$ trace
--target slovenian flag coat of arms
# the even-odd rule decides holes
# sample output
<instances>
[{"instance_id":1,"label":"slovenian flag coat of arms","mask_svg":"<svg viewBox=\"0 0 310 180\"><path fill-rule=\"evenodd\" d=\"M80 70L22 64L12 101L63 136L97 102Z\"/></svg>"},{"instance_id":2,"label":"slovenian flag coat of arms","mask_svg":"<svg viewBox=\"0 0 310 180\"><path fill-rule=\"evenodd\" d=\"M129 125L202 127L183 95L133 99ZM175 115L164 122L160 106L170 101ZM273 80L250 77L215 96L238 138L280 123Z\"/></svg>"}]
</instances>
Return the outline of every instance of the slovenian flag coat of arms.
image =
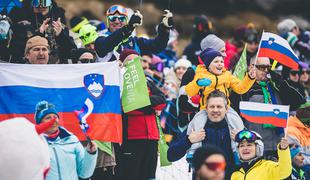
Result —
<instances>
[{"instance_id":1,"label":"slovenian flag coat of arms","mask_svg":"<svg viewBox=\"0 0 310 180\"><path fill-rule=\"evenodd\" d=\"M121 142L122 136L121 102L120 97L120 87L121 81L119 68L117 62L110 62L106 63L74 64L55 65L5 64L0 64L0 121L14 117L25 117L34 123L34 117L35 107L38 102L44 100L54 104L60 116L60 124L76 135L81 140L86 140L80 127L79 120L73 111L82 109L87 101L93 106L85 122L89 127L88 134L93 139L112 142Z\"/></svg>"}]
</instances>

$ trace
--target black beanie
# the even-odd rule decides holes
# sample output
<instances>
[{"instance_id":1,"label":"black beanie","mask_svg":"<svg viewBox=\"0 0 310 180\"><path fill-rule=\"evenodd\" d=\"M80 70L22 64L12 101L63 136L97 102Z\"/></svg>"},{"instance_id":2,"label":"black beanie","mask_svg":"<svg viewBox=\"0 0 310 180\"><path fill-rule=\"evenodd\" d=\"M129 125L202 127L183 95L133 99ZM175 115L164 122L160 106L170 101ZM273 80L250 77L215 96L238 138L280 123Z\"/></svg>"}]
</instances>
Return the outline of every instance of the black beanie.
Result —
<instances>
[{"instance_id":1,"label":"black beanie","mask_svg":"<svg viewBox=\"0 0 310 180\"><path fill-rule=\"evenodd\" d=\"M218 51L215 51L217 50L210 48L208 48L206 49L200 53L200 57L203 61L207 69L211 63L214 59L215 58L218 56L221 56L222 58L222 54Z\"/></svg>"},{"instance_id":2,"label":"black beanie","mask_svg":"<svg viewBox=\"0 0 310 180\"><path fill-rule=\"evenodd\" d=\"M71 54L71 58L73 63L76 64L81 56L82 55L85 53L90 53L94 55L94 52L88 49L84 48L80 48L72 50Z\"/></svg>"},{"instance_id":3,"label":"black beanie","mask_svg":"<svg viewBox=\"0 0 310 180\"><path fill-rule=\"evenodd\" d=\"M209 143L207 146L198 148L195 152L193 156L193 166L196 171L200 169L203 164L208 157L214 154L219 154L224 156L225 159L225 156L222 150L217 147L213 145L209 145Z\"/></svg>"}]
</instances>

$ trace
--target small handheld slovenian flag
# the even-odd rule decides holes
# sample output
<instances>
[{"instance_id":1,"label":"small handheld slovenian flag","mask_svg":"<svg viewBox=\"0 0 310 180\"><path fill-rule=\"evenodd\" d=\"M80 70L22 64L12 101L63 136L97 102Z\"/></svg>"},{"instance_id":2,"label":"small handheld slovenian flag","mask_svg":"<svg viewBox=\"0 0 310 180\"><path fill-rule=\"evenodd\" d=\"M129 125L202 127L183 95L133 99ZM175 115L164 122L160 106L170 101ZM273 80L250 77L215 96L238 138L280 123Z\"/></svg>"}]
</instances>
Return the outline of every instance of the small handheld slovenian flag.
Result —
<instances>
[{"instance_id":1,"label":"small handheld slovenian flag","mask_svg":"<svg viewBox=\"0 0 310 180\"><path fill-rule=\"evenodd\" d=\"M269 32L263 32L261 41L258 54L258 57L268 57L274 59L275 59L280 63L290 68L297 70L299 65L299 60L287 41L280 36Z\"/></svg>"},{"instance_id":2,"label":"small handheld slovenian flag","mask_svg":"<svg viewBox=\"0 0 310 180\"><path fill-rule=\"evenodd\" d=\"M241 101L240 104L240 115L248 121L259 124L271 124L277 127L281 127L286 128L287 126L287 122L289 115L289 106L282 105L266 104L262 103L250 102Z\"/></svg>"}]
</instances>

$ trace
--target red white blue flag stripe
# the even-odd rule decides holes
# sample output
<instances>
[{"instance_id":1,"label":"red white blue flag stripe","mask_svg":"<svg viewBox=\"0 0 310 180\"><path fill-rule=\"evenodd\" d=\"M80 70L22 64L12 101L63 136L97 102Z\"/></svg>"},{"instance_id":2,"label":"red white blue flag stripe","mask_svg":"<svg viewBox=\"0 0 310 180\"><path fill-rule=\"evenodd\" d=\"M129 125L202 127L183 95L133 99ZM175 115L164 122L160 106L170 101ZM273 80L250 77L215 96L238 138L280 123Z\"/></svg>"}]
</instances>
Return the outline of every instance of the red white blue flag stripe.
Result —
<instances>
[{"instance_id":1,"label":"red white blue flag stripe","mask_svg":"<svg viewBox=\"0 0 310 180\"><path fill-rule=\"evenodd\" d=\"M248 102L242 101L240 103L240 113L242 117L251 122L261 124L271 124L278 127L284 127L284 129L287 125L287 121L289 116L289 106L280 105L268 104L252 102Z\"/></svg>"},{"instance_id":2,"label":"red white blue flag stripe","mask_svg":"<svg viewBox=\"0 0 310 180\"><path fill-rule=\"evenodd\" d=\"M280 63L295 70L298 69L299 64L299 60L287 41L278 35L271 33L267 32L263 32L261 41L258 54L258 57L268 57L276 60Z\"/></svg>"},{"instance_id":3,"label":"red white blue flag stripe","mask_svg":"<svg viewBox=\"0 0 310 180\"><path fill-rule=\"evenodd\" d=\"M91 113L85 109L84 119L88 115L87 124L92 128L87 132L91 139L99 140L109 142L121 142L122 138L122 123L121 112L120 89L121 79L118 64L113 61L108 63L72 64L54 65L6 64L0 64L0 121L6 119L17 117L25 117L34 123L34 117L35 107L38 102L44 100L54 104L60 116L60 124L76 135L81 140L85 140L85 136L80 128L79 120L74 112L75 110L79 110L88 98L93 104L93 108Z\"/></svg>"}]
</instances>

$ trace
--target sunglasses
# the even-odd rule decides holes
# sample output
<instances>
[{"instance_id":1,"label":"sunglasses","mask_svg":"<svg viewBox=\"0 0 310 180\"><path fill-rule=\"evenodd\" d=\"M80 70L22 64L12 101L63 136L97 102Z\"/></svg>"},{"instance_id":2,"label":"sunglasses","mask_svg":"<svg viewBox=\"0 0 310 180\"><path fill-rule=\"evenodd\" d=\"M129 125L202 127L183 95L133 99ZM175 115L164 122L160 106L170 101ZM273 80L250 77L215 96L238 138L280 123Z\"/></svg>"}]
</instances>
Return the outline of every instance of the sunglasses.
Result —
<instances>
[{"instance_id":1,"label":"sunglasses","mask_svg":"<svg viewBox=\"0 0 310 180\"><path fill-rule=\"evenodd\" d=\"M226 166L226 162L204 162L204 165L206 165L208 169L212 170L213 171L219 170L224 171Z\"/></svg>"},{"instance_id":2,"label":"sunglasses","mask_svg":"<svg viewBox=\"0 0 310 180\"><path fill-rule=\"evenodd\" d=\"M302 73L299 71L290 71L290 74L294 76L298 75L296 74L300 75Z\"/></svg>"},{"instance_id":3,"label":"sunglasses","mask_svg":"<svg viewBox=\"0 0 310 180\"><path fill-rule=\"evenodd\" d=\"M107 15L112 15L116 13L117 12L120 14L127 16L128 12L127 14L127 9L122 6L118 5L113 5L115 6L110 7L107 12Z\"/></svg>"},{"instance_id":4,"label":"sunglasses","mask_svg":"<svg viewBox=\"0 0 310 180\"><path fill-rule=\"evenodd\" d=\"M96 60L92 59L82 58L84 59L80 59L78 60L82 63L94 63L95 61Z\"/></svg>"},{"instance_id":5,"label":"sunglasses","mask_svg":"<svg viewBox=\"0 0 310 180\"><path fill-rule=\"evenodd\" d=\"M243 141L244 140L245 140L250 143L253 142L255 142L258 138L255 133L252 132L247 130L243 130L241 131L236 134L235 141L239 143Z\"/></svg>"},{"instance_id":6,"label":"sunglasses","mask_svg":"<svg viewBox=\"0 0 310 180\"><path fill-rule=\"evenodd\" d=\"M269 65L255 65L256 68L261 71L269 71L271 68L271 66Z\"/></svg>"},{"instance_id":7,"label":"sunglasses","mask_svg":"<svg viewBox=\"0 0 310 180\"><path fill-rule=\"evenodd\" d=\"M109 17L108 15L108 20L111 22L115 22L117 18L120 22L125 22L127 19L127 17L122 15L117 16L115 15L110 15Z\"/></svg>"}]
</instances>

